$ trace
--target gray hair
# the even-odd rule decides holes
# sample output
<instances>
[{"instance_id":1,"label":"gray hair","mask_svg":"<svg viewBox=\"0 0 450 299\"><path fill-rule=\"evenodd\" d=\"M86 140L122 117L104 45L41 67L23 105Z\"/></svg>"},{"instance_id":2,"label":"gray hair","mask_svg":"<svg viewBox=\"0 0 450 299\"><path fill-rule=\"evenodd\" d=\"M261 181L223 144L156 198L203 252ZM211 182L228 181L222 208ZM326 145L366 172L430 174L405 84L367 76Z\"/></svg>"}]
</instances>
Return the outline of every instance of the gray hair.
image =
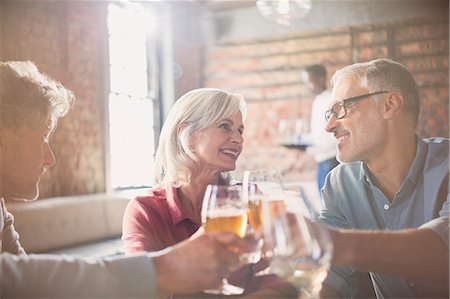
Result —
<instances>
[{"instance_id":1,"label":"gray hair","mask_svg":"<svg viewBox=\"0 0 450 299\"><path fill-rule=\"evenodd\" d=\"M220 89L206 88L191 90L178 99L172 107L162 128L155 160L155 174L157 182L166 185L173 185L177 187L190 182L192 174L197 170L198 160L195 154L190 147L190 139L193 134L202 130L219 124L221 120L228 118L240 111L244 120L246 113L246 104L242 95L229 93ZM222 175L221 179L226 181L226 177Z\"/></svg>"},{"instance_id":2,"label":"gray hair","mask_svg":"<svg viewBox=\"0 0 450 299\"><path fill-rule=\"evenodd\" d=\"M50 118L52 122L65 115L74 103L74 96L72 92L68 90L60 83L54 80L45 74L39 72L35 64L29 61L10 61L8 62L0 62L0 126L4 127L13 128L27 125L28 126L38 125Z\"/></svg>"},{"instance_id":3,"label":"gray hair","mask_svg":"<svg viewBox=\"0 0 450 299\"><path fill-rule=\"evenodd\" d=\"M330 80L333 86L337 81L343 77L353 77L359 81L361 87L367 88L369 92L383 91L395 91L401 94L404 100L403 110L410 120L413 126L416 128L420 112L420 99L417 84L412 75L403 65L390 59L382 58L366 62L353 64L345 67L337 71Z\"/></svg>"}]
</instances>

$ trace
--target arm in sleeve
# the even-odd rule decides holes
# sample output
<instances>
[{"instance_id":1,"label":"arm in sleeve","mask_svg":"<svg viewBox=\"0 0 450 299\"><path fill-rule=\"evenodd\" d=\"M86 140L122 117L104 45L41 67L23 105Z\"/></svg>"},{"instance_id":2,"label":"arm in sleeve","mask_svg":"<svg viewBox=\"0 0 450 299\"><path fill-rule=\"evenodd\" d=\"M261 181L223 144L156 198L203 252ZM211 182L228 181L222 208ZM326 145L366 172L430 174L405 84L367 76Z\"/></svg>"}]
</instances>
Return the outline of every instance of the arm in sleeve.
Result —
<instances>
[{"instance_id":1,"label":"arm in sleeve","mask_svg":"<svg viewBox=\"0 0 450 299\"><path fill-rule=\"evenodd\" d=\"M320 222L334 227L345 228L349 228L350 226L347 219L340 210L339 205L341 199L339 194L343 194L337 181L329 175L328 175L322 191L322 207L319 218ZM327 278L324 282L325 285L335 291L341 298L349 298L351 295L351 276L354 271L352 268L332 266L328 272Z\"/></svg>"},{"instance_id":2,"label":"arm in sleeve","mask_svg":"<svg viewBox=\"0 0 450 299\"><path fill-rule=\"evenodd\" d=\"M447 217L439 217L428 222L419 227L419 229L430 229L438 235L446 245L448 249L450 247L449 242L449 218Z\"/></svg>"},{"instance_id":3,"label":"arm in sleeve","mask_svg":"<svg viewBox=\"0 0 450 299\"><path fill-rule=\"evenodd\" d=\"M152 259L147 255L136 255L132 257L121 257L97 259L82 259L69 256L41 255L17 256L3 253L0 257L0 297L133 297L153 297L156 293L156 276Z\"/></svg>"},{"instance_id":4,"label":"arm in sleeve","mask_svg":"<svg viewBox=\"0 0 450 299\"><path fill-rule=\"evenodd\" d=\"M135 199L130 201L124 213L122 231L122 241L123 239L126 254L131 254L146 251L154 251L158 249L154 243L155 239L154 226L152 222L153 217L147 209L138 201Z\"/></svg>"}]
</instances>

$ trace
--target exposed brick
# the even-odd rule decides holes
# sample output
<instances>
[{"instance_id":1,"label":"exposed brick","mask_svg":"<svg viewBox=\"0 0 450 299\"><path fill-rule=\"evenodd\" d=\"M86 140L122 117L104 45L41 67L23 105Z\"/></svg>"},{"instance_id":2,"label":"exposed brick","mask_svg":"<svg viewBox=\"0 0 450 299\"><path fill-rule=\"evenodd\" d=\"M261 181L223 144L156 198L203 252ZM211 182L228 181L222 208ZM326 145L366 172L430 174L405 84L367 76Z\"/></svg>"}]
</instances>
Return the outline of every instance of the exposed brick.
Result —
<instances>
[{"instance_id":1,"label":"exposed brick","mask_svg":"<svg viewBox=\"0 0 450 299\"><path fill-rule=\"evenodd\" d=\"M291 39L286 41L285 46L286 52L290 53L294 53L308 51L329 50L329 49L345 47L350 47L351 43L351 36L348 33L344 34L313 37L299 39Z\"/></svg>"},{"instance_id":2,"label":"exposed brick","mask_svg":"<svg viewBox=\"0 0 450 299\"><path fill-rule=\"evenodd\" d=\"M446 40L440 40L422 41L418 41L400 44L396 48L396 55L400 57L415 56L419 55L442 54L448 54L449 47L448 44L448 39Z\"/></svg>"},{"instance_id":3,"label":"exposed brick","mask_svg":"<svg viewBox=\"0 0 450 299\"><path fill-rule=\"evenodd\" d=\"M377 58L383 57L387 57L388 55L388 50L387 46L373 46L371 47L363 47L356 50L358 53L358 57L359 61L368 61Z\"/></svg>"},{"instance_id":4,"label":"exposed brick","mask_svg":"<svg viewBox=\"0 0 450 299\"><path fill-rule=\"evenodd\" d=\"M299 70L290 70L288 71L280 71L260 72L256 72L240 74L232 74L227 76L222 74L222 77L215 78L212 75L210 78L206 78L205 83L208 86L225 86L229 87L236 86L259 86L281 84L285 84L296 83L301 81L301 74Z\"/></svg>"},{"instance_id":5,"label":"exposed brick","mask_svg":"<svg viewBox=\"0 0 450 299\"><path fill-rule=\"evenodd\" d=\"M284 68L289 64L289 56L285 55L279 55L275 56L261 57L256 58L244 59L233 60L217 63L207 63L205 67L205 74L218 73L243 72L255 72L259 71L275 69Z\"/></svg>"},{"instance_id":6,"label":"exposed brick","mask_svg":"<svg viewBox=\"0 0 450 299\"><path fill-rule=\"evenodd\" d=\"M387 41L387 32L384 28L383 30L367 31L361 32L357 32L359 33L355 34L354 41L355 46L366 46L375 44L386 43Z\"/></svg>"},{"instance_id":7,"label":"exposed brick","mask_svg":"<svg viewBox=\"0 0 450 299\"><path fill-rule=\"evenodd\" d=\"M421 88L420 93L422 104L421 115L420 115L418 127L418 134L422 136L449 136L449 129L448 125L449 109L448 86L444 87L438 88Z\"/></svg>"},{"instance_id":8,"label":"exposed brick","mask_svg":"<svg viewBox=\"0 0 450 299\"><path fill-rule=\"evenodd\" d=\"M325 65L340 64L347 64L351 63L351 49L341 49L343 50L329 51L321 51L309 53L303 53L291 55L289 61L289 66L294 67L302 68L307 65L313 63L321 63Z\"/></svg>"},{"instance_id":9,"label":"exposed brick","mask_svg":"<svg viewBox=\"0 0 450 299\"><path fill-rule=\"evenodd\" d=\"M214 46L206 49L205 56L205 60L218 61L223 60L232 59L236 57L247 57L264 56L280 54L285 52L285 47L284 42L276 41L274 42L264 42L253 44L247 44L224 46Z\"/></svg>"},{"instance_id":10,"label":"exposed brick","mask_svg":"<svg viewBox=\"0 0 450 299\"><path fill-rule=\"evenodd\" d=\"M395 39L397 42L415 40L433 39L440 38L444 38L449 36L449 29L448 24L442 23L436 23L434 24L424 24L416 25L400 26L395 29Z\"/></svg>"},{"instance_id":11,"label":"exposed brick","mask_svg":"<svg viewBox=\"0 0 450 299\"><path fill-rule=\"evenodd\" d=\"M421 57L403 58L399 58L398 61L403 64L404 64L407 69L413 72L421 71L438 70L448 69L448 55L444 56L443 54L438 56L425 56Z\"/></svg>"},{"instance_id":12,"label":"exposed brick","mask_svg":"<svg viewBox=\"0 0 450 299\"><path fill-rule=\"evenodd\" d=\"M438 71L436 72L425 72L414 74L413 74L419 87L426 87L443 86L448 85L449 81L448 83L449 78L448 73L445 71Z\"/></svg>"},{"instance_id":13,"label":"exposed brick","mask_svg":"<svg viewBox=\"0 0 450 299\"><path fill-rule=\"evenodd\" d=\"M230 46L222 45L214 46L206 48L205 55L205 60L210 61L218 62L221 60L228 60L237 57L242 57L268 56L293 53L316 50L324 50L332 48L347 47L351 46L351 40L350 35L346 32L338 34L332 34L324 36L314 36L302 38L294 37L288 38L284 41L263 41L256 43L249 44L229 45Z\"/></svg>"}]
</instances>

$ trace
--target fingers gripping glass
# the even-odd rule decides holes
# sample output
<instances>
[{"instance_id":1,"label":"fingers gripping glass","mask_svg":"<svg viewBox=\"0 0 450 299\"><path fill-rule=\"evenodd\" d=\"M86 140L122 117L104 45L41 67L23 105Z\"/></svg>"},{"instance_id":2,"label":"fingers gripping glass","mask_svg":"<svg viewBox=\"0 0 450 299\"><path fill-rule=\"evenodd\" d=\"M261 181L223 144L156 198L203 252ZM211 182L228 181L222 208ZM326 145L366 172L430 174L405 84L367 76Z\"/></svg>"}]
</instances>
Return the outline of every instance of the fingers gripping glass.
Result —
<instances>
[{"instance_id":1,"label":"fingers gripping glass","mask_svg":"<svg viewBox=\"0 0 450 299\"><path fill-rule=\"evenodd\" d=\"M385 93L389 93L389 91L376 91L378 92L374 92L357 96L345 99L341 101L334 104L330 109L325 112L325 118L327 122L331 117L333 115L336 119L340 119L344 118L347 114L347 108L349 104L368 98L374 95Z\"/></svg>"}]
</instances>

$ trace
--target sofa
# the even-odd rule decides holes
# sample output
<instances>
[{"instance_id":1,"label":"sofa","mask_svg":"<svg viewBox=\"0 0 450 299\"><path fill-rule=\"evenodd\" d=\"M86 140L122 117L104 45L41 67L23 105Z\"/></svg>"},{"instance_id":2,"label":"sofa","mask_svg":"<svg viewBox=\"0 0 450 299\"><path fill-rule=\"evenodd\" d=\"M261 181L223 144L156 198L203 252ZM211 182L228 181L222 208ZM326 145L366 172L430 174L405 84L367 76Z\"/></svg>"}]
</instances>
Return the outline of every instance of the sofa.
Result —
<instances>
[{"instance_id":1,"label":"sofa","mask_svg":"<svg viewBox=\"0 0 450 299\"><path fill-rule=\"evenodd\" d=\"M118 193L102 193L98 194L41 199L31 203L13 202L7 202L7 208L14 216L16 229L20 236L20 242L28 253L78 254L89 257L123 254L123 246L120 240L123 214L129 199Z\"/></svg>"}]
</instances>

